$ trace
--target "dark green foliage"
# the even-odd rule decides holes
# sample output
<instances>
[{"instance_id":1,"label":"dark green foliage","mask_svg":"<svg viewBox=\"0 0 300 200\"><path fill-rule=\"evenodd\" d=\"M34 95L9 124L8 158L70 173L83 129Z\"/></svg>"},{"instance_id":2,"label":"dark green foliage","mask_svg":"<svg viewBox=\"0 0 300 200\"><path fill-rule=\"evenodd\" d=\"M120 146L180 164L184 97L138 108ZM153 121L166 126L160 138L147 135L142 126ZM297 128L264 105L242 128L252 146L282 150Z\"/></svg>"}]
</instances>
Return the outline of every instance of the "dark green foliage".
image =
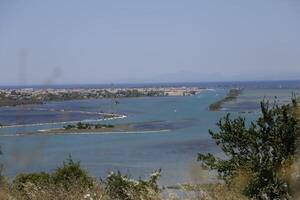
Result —
<instances>
[{"instance_id":1,"label":"dark green foliage","mask_svg":"<svg viewBox=\"0 0 300 200\"><path fill-rule=\"evenodd\" d=\"M105 183L106 187L106 190L111 197L117 200L120 199L128 200L129 199L128 195L128 191L133 187L134 183L128 181L128 177L126 176L122 176L120 172L116 173L118 174L110 174L107 178Z\"/></svg>"},{"instance_id":2,"label":"dark green foliage","mask_svg":"<svg viewBox=\"0 0 300 200\"><path fill-rule=\"evenodd\" d=\"M160 171L156 172L150 176L149 180L141 180L143 179L135 180L131 179L130 176L124 175L123 176L120 172L116 173L110 173L104 182L106 192L109 194L112 199L119 200L133 200L137 199L137 194L138 196L143 195L147 195L150 189L151 190L155 192L159 192L159 189L157 181L160 176Z\"/></svg>"},{"instance_id":3,"label":"dark green foliage","mask_svg":"<svg viewBox=\"0 0 300 200\"><path fill-rule=\"evenodd\" d=\"M95 127L95 129L98 129L104 127L100 124L96 124Z\"/></svg>"},{"instance_id":4,"label":"dark green foliage","mask_svg":"<svg viewBox=\"0 0 300 200\"><path fill-rule=\"evenodd\" d=\"M51 175L52 182L56 185L60 185L68 189L72 184L76 183L80 184L84 188L92 186L93 182L92 178L88 176L87 172L82 169L79 162L75 162L70 158L65 162L64 162L62 167L58 167Z\"/></svg>"},{"instance_id":5,"label":"dark green foliage","mask_svg":"<svg viewBox=\"0 0 300 200\"><path fill-rule=\"evenodd\" d=\"M68 191L74 185L78 184L83 188L87 188L93 186L93 180L80 166L80 162L75 162L70 158L65 162L64 162L63 166L58 168L52 173L46 173L44 172L38 173L20 174L13 180L12 185L15 190L21 193L25 193L24 189L26 184L32 184L39 187L62 187Z\"/></svg>"},{"instance_id":6,"label":"dark green foliage","mask_svg":"<svg viewBox=\"0 0 300 200\"><path fill-rule=\"evenodd\" d=\"M68 125L63 127L67 130L68 130L76 128L76 126L74 125Z\"/></svg>"},{"instance_id":7,"label":"dark green foliage","mask_svg":"<svg viewBox=\"0 0 300 200\"><path fill-rule=\"evenodd\" d=\"M50 174L43 172L40 173L20 174L14 179L12 184L15 190L19 191L23 191L26 183L30 183L36 185L46 185L51 183L51 178Z\"/></svg>"},{"instance_id":8,"label":"dark green foliage","mask_svg":"<svg viewBox=\"0 0 300 200\"><path fill-rule=\"evenodd\" d=\"M85 129L86 127L83 123L79 122L77 124L77 129Z\"/></svg>"},{"instance_id":9,"label":"dark green foliage","mask_svg":"<svg viewBox=\"0 0 300 200\"><path fill-rule=\"evenodd\" d=\"M94 125L95 130L96 129L101 128L114 128L114 125L98 124Z\"/></svg>"},{"instance_id":10,"label":"dark green foliage","mask_svg":"<svg viewBox=\"0 0 300 200\"><path fill-rule=\"evenodd\" d=\"M106 124L93 124L78 122L76 126L74 125L68 125L64 127L66 130L75 129L73 128L80 129L92 129L107 128L114 128L114 125Z\"/></svg>"},{"instance_id":11,"label":"dark green foliage","mask_svg":"<svg viewBox=\"0 0 300 200\"><path fill-rule=\"evenodd\" d=\"M103 127L108 128L114 128L114 125L102 125Z\"/></svg>"},{"instance_id":12,"label":"dark green foliage","mask_svg":"<svg viewBox=\"0 0 300 200\"><path fill-rule=\"evenodd\" d=\"M220 176L227 184L231 184L231 182L239 171L247 172L249 179L244 192L246 195L255 199L289 199L291 195L291 186L286 177L282 177L282 171L287 163L293 163L296 157L298 142L300 135L299 121L295 117L292 112L295 105L287 105L279 106L276 104L272 106L267 102L261 102L261 108L262 116L258 118L256 122L252 122L248 127L244 118L239 117L235 119L231 119L229 115L227 115L217 123L220 130L218 132L208 131L216 143L223 151L228 159L219 159L210 154L205 155L199 154L198 159L204 166L217 171Z\"/></svg>"},{"instance_id":13,"label":"dark green foliage","mask_svg":"<svg viewBox=\"0 0 300 200\"><path fill-rule=\"evenodd\" d=\"M3 169L3 165L4 164L0 163L0 186L3 185L4 181L5 183L5 178L2 174ZM3 154L1 146L0 147L0 156Z\"/></svg>"}]
</instances>

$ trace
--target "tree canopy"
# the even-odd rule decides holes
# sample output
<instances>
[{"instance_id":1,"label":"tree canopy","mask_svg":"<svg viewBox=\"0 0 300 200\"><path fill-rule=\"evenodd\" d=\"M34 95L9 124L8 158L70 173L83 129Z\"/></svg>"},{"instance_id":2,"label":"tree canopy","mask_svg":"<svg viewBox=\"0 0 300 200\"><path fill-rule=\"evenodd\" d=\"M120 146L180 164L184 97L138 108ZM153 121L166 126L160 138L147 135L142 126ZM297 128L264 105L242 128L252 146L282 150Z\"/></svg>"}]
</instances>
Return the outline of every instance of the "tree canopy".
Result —
<instances>
[{"instance_id":1,"label":"tree canopy","mask_svg":"<svg viewBox=\"0 0 300 200\"><path fill-rule=\"evenodd\" d=\"M265 101L261 103L261 116L254 122L247 125L245 118L240 117L233 119L228 114L216 124L220 129L216 132L209 130L209 132L212 137L225 154L226 158L222 159L218 158L211 154L199 154L198 159L207 168L217 171L219 175L229 186L234 184L236 177L242 174L245 186L242 190L244 194L255 199L290 199L295 192L293 189L295 185L299 183L299 177L294 174L300 171L295 171L295 165L298 161L298 149L300 134L300 130L299 121L296 117L293 111L297 105L296 101L292 100L292 104L285 105L271 104Z\"/></svg>"}]
</instances>

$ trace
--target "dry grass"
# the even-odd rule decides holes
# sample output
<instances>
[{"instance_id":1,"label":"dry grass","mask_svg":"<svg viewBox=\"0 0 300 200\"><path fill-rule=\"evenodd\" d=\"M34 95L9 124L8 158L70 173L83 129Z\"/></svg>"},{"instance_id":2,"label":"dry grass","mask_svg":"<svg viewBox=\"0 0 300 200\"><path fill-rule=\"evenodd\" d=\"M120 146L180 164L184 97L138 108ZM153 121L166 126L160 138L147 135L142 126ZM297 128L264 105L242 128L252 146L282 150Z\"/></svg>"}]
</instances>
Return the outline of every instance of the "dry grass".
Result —
<instances>
[{"instance_id":1,"label":"dry grass","mask_svg":"<svg viewBox=\"0 0 300 200\"><path fill-rule=\"evenodd\" d=\"M299 192L300 184L300 160L289 160L284 163L283 163L282 167L279 172L280 178L289 184L291 194L293 195L294 199L299 200L300 200L300 190Z\"/></svg>"},{"instance_id":2,"label":"dry grass","mask_svg":"<svg viewBox=\"0 0 300 200\"><path fill-rule=\"evenodd\" d=\"M0 200L7 200L11 199L11 197L8 190L5 188L0 188Z\"/></svg>"},{"instance_id":3,"label":"dry grass","mask_svg":"<svg viewBox=\"0 0 300 200\"><path fill-rule=\"evenodd\" d=\"M204 169L198 164L190 166L189 173L191 180L189 183L180 185L181 186L176 186L170 187L170 189L163 192L166 194L164 200L250 200L241 194L247 185L249 181L249 173L245 170L237 172L230 186L228 186L218 180L215 173L212 173L211 171Z\"/></svg>"},{"instance_id":4,"label":"dry grass","mask_svg":"<svg viewBox=\"0 0 300 200\"><path fill-rule=\"evenodd\" d=\"M68 191L62 188L47 186L37 186L28 182L25 186L26 194L21 194L15 191L9 190L6 188L0 188L0 200L114 200L107 195L104 191L99 183L95 184L95 186L91 188L87 189L81 189L80 186L75 186ZM179 190L180 194L176 192L166 192L163 198L162 193L158 193L150 189L148 189L152 191L146 191L139 194L132 194L130 200L248 200L245 197L230 189L226 186L222 184L207 184L209 185L193 186L189 185L184 186Z\"/></svg>"},{"instance_id":5,"label":"dry grass","mask_svg":"<svg viewBox=\"0 0 300 200\"><path fill-rule=\"evenodd\" d=\"M92 187L87 188L83 188L79 185L75 183L72 187L67 190L63 187L58 187L60 186L49 184L51 185L36 185L29 182L23 185L25 189L21 192L20 192L10 187L6 188L0 188L0 200L115 200L109 196L104 190L102 186L99 182L95 182ZM130 199L127 200L162 200L161 193L157 192L150 188L146 188L148 189L140 193L136 193L133 191L128 191Z\"/></svg>"},{"instance_id":6,"label":"dry grass","mask_svg":"<svg viewBox=\"0 0 300 200\"><path fill-rule=\"evenodd\" d=\"M299 106L300 103L298 103L298 105L296 111L296 115L300 120L300 104Z\"/></svg>"},{"instance_id":7,"label":"dry grass","mask_svg":"<svg viewBox=\"0 0 300 200\"><path fill-rule=\"evenodd\" d=\"M222 184L216 184L205 190L206 192L206 196L200 200L246 200L249 199L245 197L235 190L226 186Z\"/></svg>"},{"instance_id":8,"label":"dry grass","mask_svg":"<svg viewBox=\"0 0 300 200\"><path fill-rule=\"evenodd\" d=\"M228 200L247 200L249 199L244 196L240 193L233 189L228 187L224 184L218 183L214 184L200 185L188 185L182 186L181 192L185 193L179 198L178 196L177 200Z\"/></svg>"},{"instance_id":9,"label":"dry grass","mask_svg":"<svg viewBox=\"0 0 300 200\"><path fill-rule=\"evenodd\" d=\"M110 200L110 199L105 193L102 189L101 186L97 183L92 187L91 188L83 189L79 185L75 185L71 188L67 190L62 187L52 186L53 185L42 186L38 186L30 183L26 183L24 186L25 190L24 188L25 193L19 193L16 191L11 191L11 193L12 199L19 200L19 199L30 200Z\"/></svg>"}]
</instances>

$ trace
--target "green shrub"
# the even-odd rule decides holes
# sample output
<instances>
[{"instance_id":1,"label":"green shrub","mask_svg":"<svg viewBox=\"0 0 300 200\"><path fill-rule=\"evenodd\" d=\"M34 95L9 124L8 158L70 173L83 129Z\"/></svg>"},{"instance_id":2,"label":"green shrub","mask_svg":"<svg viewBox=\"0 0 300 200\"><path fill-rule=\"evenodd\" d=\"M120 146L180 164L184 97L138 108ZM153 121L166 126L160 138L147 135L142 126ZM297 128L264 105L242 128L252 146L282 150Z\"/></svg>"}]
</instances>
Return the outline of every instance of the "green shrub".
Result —
<instances>
[{"instance_id":1,"label":"green shrub","mask_svg":"<svg viewBox=\"0 0 300 200\"><path fill-rule=\"evenodd\" d=\"M81 122L78 122L77 125L77 129L85 129L85 125Z\"/></svg>"},{"instance_id":2,"label":"green shrub","mask_svg":"<svg viewBox=\"0 0 300 200\"><path fill-rule=\"evenodd\" d=\"M80 167L80 162L75 162L70 158L65 162L64 162L62 167L58 167L51 175L51 178L53 182L53 184L57 185L61 185L67 189L74 184L74 183L79 184L84 188L90 187L93 185L94 179L89 176L88 176L87 172Z\"/></svg>"},{"instance_id":3,"label":"green shrub","mask_svg":"<svg viewBox=\"0 0 300 200\"><path fill-rule=\"evenodd\" d=\"M43 172L39 173L21 174L20 174L14 179L12 183L12 187L15 192L19 193L23 196L26 196L26 192L25 190L26 184L32 184L37 186L42 185L49 185L51 182L51 178L50 174Z\"/></svg>"},{"instance_id":4,"label":"green shrub","mask_svg":"<svg viewBox=\"0 0 300 200\"><path fill-rule=\"evenodd\" d=\"M148 199L158 199L159 193L159 189L157 181L160 176L160 170L151 175L149 179L150 180L141 180L143 179L136 180L132 179L128 176L127 175L123 175L119 172L115 173L111 172L107 177L105 181L104 180L105 189L107 193L112 199L117 200L125 200Z\"/></svg>"},{"instance_id":5,"label":"green shrub","mask_svg":"<svg viewBox=\"0 0 300 200\"><path fill-rule=\"evenodd\" d=\"M2 180L3 175L2 177L3 165L1 162L0 164L0 177ZM0 147L0 156L3 154L2 151L1 145Z\"/></svg>"},{"instance_id":6,"label":"green shrub","mask_svg":"<svg viewBox=\"0 0 300 200\"><path fill-rule=\"evenodd\" d=\"M209 131L212 137L221 148L226 155L228 159L219 159L211 154L204 155L199 153L198 159L204 166L213 170L217 170L220 176L228 185L234 185L236 180L242 176L246 186L242 190L247 196L256 199L289 199L292 194L292 186L290 180L293 173L288 170L297 160L297 150L300 133L299 121L295 117L293 113L295 102L291 105L285 105L281 106L277 105L270 106L268 102L261 102L261 108L262 116L259 117L255 123L253 121L248 127L244 118L231 119L228 113L217 125L221 129L217 132Z\"/></svg>"},{"instance_id":7,"label":"green shrub","mask_svg":"<svg viewBox=\"0 0 300 200\"><path fill-rule=\"evenodd\" d=\"M53 173L44 173L46 172L36 173L20 174L13 180L12 184L12 188L15 193L22 199L31 199L31 194L38 192L34 190L52 191L56 190L68 192L76 188L77 192L84 191L87 189L94 187L94 179L88 176L88 175L80 166L80 162L74 162L70 157L63 165L62 167L58 167Z\"/></svg>"},{"instance_id":8,"label":"green shrub","mask_svg":"<svg viewBox=\"0 0 300 200\"><path fill-rule=\"evenodd\" d=\"M64 126L64 129L68 130L76 128L76 126L74 125L66 125L68 126Z\"/></svg>"}]
</instances>

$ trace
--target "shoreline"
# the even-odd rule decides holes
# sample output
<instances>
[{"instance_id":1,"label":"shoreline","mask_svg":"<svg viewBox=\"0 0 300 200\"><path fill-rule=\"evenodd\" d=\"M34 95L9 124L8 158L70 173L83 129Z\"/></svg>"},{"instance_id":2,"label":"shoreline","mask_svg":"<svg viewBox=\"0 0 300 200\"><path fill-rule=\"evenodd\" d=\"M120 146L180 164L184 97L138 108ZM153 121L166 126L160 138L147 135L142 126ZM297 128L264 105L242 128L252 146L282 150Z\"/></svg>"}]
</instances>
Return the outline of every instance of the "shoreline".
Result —
<instances>
[{"instance_id":1,"label":"shoreline","mask_svg":"<svg viewBox=\"0 0 300 200\"><path fill-rule=\"evenodd\" d=\"M217 102L210 104L209 109L211 111L220 111L223 107L224 103L229 102L234 100L241 94L242 90L243 89L237 88L232 88L234 89L230 89L227 95L222 99L217 101Z\"/></svg>"},{"instance_id":2,"label":"shoreline","mask_svg":"<svg viewBox=\"0 0 300 200\"><path fill-rule=\"evenodd\" d=\"M121 114L123 115L115 114L109 114L112 115L117 115L114 117L100 119L82 120L72 121L54 122L39 123L31 124L26 124L10 125L6 125L0 126L0 129L5 128L12 128L23 127L38 126L51 125L68 124L74 124L80 122L98 122L110 120L121 119L127 118L127 115Z\"/></svg>"},{"instance_id":3,"label":"shoreline","mask_svg":"<svg viewBox=\"0 0 300 200\"><path fill-rule=\"evenodd\" d=\"M1 135L0 133L0 137L13 137L32 136L50 136L69 135L98 135L117 134L136 134L151 133L155 133L170 132L170 129L162 129L158 130L140 130L122 131L106 131L102 132L98 131L93 132L93 131L90 132L86 130L84 131L79 132L75 132L57 133L47 133L37 132L28 134L28 133L10 134L5 134Z\"/></svg>"},{"instance_id":4,"label":"shoreline","mask_svg":"<svg viewBox=\"0 0 300 200\"><path fill-rule=\"evenodd\" d=\"M192 96L200 93L206 90L206 88L196 87L147 87L139 88L135 87L133 88L128 88L84 88L86 89L74 88L71 89L65 88L56 89L52 88L45 88L41 89L33 88L6 89L0 89L0 107L5 106L33 105L38 104L43 104L47 102L56 101L80 100L93 99L116 99L121 98L144 97L153 97L176 96ZM115 103L119 103L117 100Z\"/></svg>"},{"instance_id":5,"label":"shoreline","mask_svg":"<svg viewBox=\"0 0 300 200\"><path fill-rule=\"evenodd\" d=\"M150 122L125 123L121 124L114 124L88 123L82 121L78 121L77 124L68 122L58 122L61 124L67 124L66 126L60 127L48 127L44 129L39 129L31 131L26 132L26 128L23 132L22 130L12 134L0 134L0 137L7 137L30 136L38 136L61 135L90 135L111 134L116 134L139 133L150 133L163 132L167 132L172 130L172 128L164 127L145 127L141 126L141 127L135 125L142 124ZM119 119L127 116L123 115L118 117L114 117L113 119ZM110 120L108 119L102 119L101 121ZM99 121L98 119L93 121ZM16 125L19 126L21 125Z\"/></svg>"}]
</instances>

